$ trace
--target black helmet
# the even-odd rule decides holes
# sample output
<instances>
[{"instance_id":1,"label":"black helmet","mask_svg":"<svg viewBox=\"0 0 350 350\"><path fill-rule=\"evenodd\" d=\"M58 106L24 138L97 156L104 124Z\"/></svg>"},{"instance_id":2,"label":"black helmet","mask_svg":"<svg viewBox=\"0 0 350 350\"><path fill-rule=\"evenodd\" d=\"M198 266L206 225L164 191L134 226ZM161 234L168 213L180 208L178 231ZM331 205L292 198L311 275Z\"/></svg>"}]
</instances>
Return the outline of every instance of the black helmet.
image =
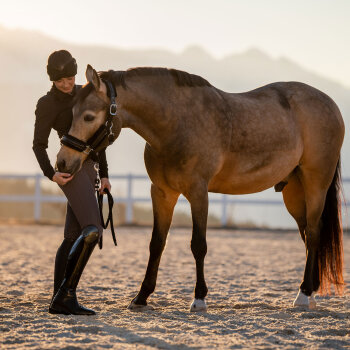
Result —
<instances>
[{"instance_id":1,"label":"black helmet","mask_svg":"<svg viewBox=\"0 0 350 350\"><path fill-rule=\"evenodd\" d=\"M48 59L47 70L49 76L51 81L56 81L62 78L75 76L77 73L77 67L76 60L72 56L67 50L61 50L51 53Z\"/></svg>"}]
</instances>

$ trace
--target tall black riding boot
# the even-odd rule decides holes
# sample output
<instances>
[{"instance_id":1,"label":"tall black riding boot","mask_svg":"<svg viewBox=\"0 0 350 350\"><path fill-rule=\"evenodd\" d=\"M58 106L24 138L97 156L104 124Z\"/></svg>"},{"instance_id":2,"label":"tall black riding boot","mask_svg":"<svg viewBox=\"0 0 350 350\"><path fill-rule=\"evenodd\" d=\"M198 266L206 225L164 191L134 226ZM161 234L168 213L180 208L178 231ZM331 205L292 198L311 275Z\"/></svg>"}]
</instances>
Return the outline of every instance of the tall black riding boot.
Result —
<instances>
[{"instance_id":1,"label":"tall black riding boot","mask_svg":"<svg viewBox=\"0 0 350 350\"><path fill-rule=\"evenodd\" d=\"M53 299L60 287L64 278L67 261L69 254L70 251L74 243L74 240L70 240L66 238L65 238L60 246L57 251L56 255L54 273L54 288L53 295L51 301L51 303ZM53 310L50 307L48 312L53 313L58 313Z\"/></svg>"},{"instance_id":2,"label":"tall black riding boot","mask_svg":"<svg viewBox=\"0 0 350 350\"><path fill-rule=\"evenodd\" d=\"M75 242L69 254L64 279L58 291L52 301L50 306L50 310L56 313L82 315L94 315L95 313L93 310L85 308L78 303L76 295L76 289L84 269L98 241L99 233L97 227L91 225L86 227L82 231L82 233Z\"/></svg>"}]
</instances>

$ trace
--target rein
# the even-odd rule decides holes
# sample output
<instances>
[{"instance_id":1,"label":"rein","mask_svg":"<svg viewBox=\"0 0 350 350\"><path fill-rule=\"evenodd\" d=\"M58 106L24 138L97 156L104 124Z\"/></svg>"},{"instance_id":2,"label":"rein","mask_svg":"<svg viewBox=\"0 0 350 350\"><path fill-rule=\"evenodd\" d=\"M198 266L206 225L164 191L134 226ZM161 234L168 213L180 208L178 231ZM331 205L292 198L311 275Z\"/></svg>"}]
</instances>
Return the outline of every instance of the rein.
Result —
<instances>
[{"instance_id":1,"label":"rein","mask_svg":"<svg viewBox=\"0 0 350 350\"><path fill-rule=\"evenodd\" d=\"M113 241L115 246L117 246L117 243L114 228L113 219L113 215L112 211L114 203L113 197L110 192L106 187L104 191L107 195L108 199L108 203L109 209L108 216L106 222L104 221L103 212L103 194L99 193L100 182L99 169L98 163L95 163L94 169L95 168L97 174L95 182L95 187L96 195L98 203L101 222L103 229L107 229L109 223L110 225ZM99 248L102 249L103 243L103 237L102 235L99 241Z\"/></svg>"},{"instance_id":2,"label":"rein","mask_svg":"<svg viewBox=\"0 0 350 350\"><path fill-rule=\"evenodd\" d=\"M117 113L117 107L116 100L117 94L116 90L114 86L111 82L107 80L102 80L106 84L107 90L107 96L110 97L110 101L109 112L107 116L105 124L101 125L91 138L86 142L82 141L75 137L67 134L62 136L61 140L61 145L64 145L77 151L82 152L87 155L92 155L93 158L97 159L96 150L107 137L109 146L114 142L113 124L113 120Z\"/></svg>"}]
</instances>

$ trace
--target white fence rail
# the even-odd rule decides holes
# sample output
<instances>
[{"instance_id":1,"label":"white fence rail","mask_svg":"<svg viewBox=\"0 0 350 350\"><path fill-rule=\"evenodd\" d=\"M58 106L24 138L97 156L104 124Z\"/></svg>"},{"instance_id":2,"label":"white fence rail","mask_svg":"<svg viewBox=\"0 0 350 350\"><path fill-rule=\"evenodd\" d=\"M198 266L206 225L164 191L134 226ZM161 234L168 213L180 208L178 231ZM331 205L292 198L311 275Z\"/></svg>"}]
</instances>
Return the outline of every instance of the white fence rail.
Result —
<instances>
[{"instance_id":1,"label":"white fence rail","mask_svg":"<svg viewBox=\"0 0 350 350\"><path fill-rule=\"evenodd\" d=\"M34 203L34 217L35 221L39 222L41 218L41 203L56 202L54 203L66 202L65 196L43 195L41 183L45 177L41 174L29 175L0 174L0 179L10 179L35 180L35 188L34 195L0 195L0 202L20 202L18 203L29 202ZM133 223L133 207L135 203L143 203L151 202L151 197L137 197L133 196L133 187L134 181L143 180L149 180L148 176L144 175L128 174L124 175L111 175L108 177L112 180L127 180L127 189L125 197L113 197L115 202L125 204L126 208L126 213L125 222L129 224ZM226 226L228 222L228 215L227 211L228 205L234 204L245 205L281 206L284 205L283 200L262 200L238 199L233 196L222 194L220 198L211 198L209 197L210 203L221 205L221 225ZM183 203L187 201L182 195L177 202ZM343 178L343 184L350 183L350 178ZM350 205L347 201L346 206Z\"/></svg>"}]
</instances>

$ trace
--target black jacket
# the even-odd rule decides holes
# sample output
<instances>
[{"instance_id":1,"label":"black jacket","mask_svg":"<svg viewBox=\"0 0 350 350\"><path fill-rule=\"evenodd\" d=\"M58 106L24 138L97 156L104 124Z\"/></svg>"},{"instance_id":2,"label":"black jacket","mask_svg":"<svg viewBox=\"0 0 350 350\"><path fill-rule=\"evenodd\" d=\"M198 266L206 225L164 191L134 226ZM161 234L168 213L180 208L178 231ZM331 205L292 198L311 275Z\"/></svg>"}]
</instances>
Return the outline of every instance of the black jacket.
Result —
<instances>
[{"instance_id":1,"label":"black jacket","mask_svg":"<svg viewBox=\"0 0 350 350\"><path fill-rule=\"evenodd\" d=\"M56 130L60 138L65 134L67 134L71 126L73 116L72 111L72 104L75 93L82 87L76 84L71 95L59 91L54 84L49 92L38 100L35 113L36 117L35 123L33 145L33 150L40 166L45 176L47 176L51 181L55 171L51 164L46 150L48 146L48 140L52 128ZM99 156L100 177L108 177L108 166L107 164L105 150L99 152L98 158Z\"/></svg>"}]
</instances>

